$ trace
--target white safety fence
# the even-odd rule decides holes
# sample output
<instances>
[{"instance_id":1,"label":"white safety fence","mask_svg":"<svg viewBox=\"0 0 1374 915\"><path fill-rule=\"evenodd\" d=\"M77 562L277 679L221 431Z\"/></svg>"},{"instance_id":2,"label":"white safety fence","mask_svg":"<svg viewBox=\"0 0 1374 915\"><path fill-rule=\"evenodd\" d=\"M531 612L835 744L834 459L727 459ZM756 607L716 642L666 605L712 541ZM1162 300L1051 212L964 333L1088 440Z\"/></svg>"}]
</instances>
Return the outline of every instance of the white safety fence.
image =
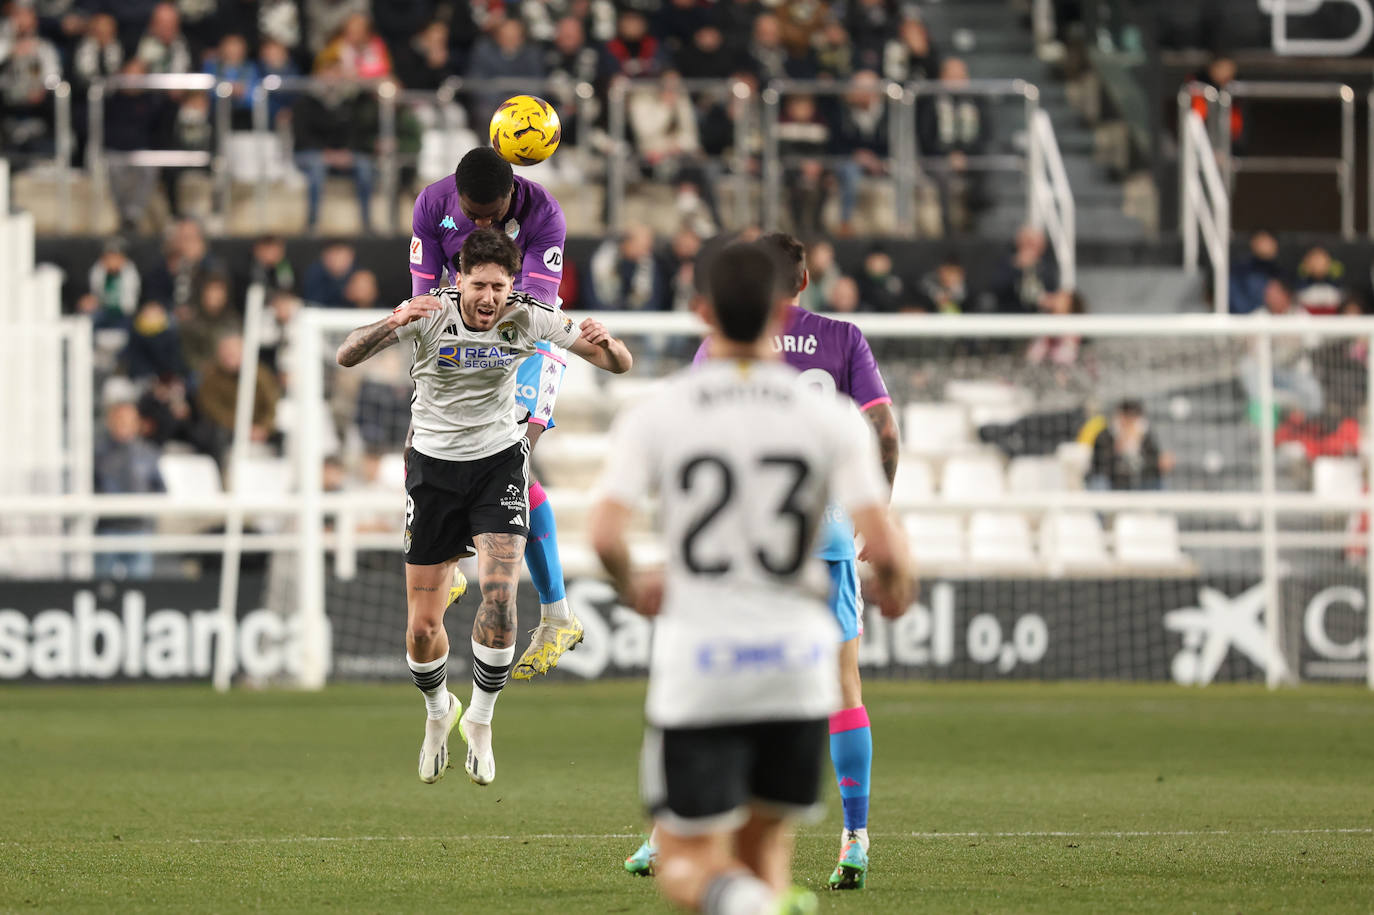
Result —
<instances>
[{"instance_id":1,"label":"white safety fence","mask_svg":"<svg viewBox=\"0 0 1374 915\"><path fill-rule=\"evenodd\" d=\"M976 474L987 453L963 442L942 456L929 457L941 434L938 408L917 395L897 394L904 418L904 462L894 499L927 576L994 579L1009 575L1071 579L1082 572L1034 556L980 555L979 548L1004 537L1071 537L1074 525L1098 526L1110 514L1112 554L1094 554L1093 575L1108 578L1147 566L1163 577L1197 566L1209 551L1241 550L1258 556L1256 598L1266 608L1282 608L1284 583L1300 550L1346 555L1345 563L1359 562L1366 594L1374 592L1374 553L1367 530L1343 522L1374 514L1374 497L1363 482L1370 466L1368 397L1362 401L1363 438L1358 459L1317 466L1314 488L1298 491L1279 486L1275 438L1276 380L1289 365L1294 340L1374 342L1374 319L1276 319L1194 315L1135 317L913 317L864 315L855 319L874 345L895 393L922 377L926 346L974 347L999 341L1037 341L1080 337L1102 348L1102 363L1093 376L1100 397L1155 397L1194 431L1208 435L1212 411L1250 376L1254 380L1256 433L1240 442L1256 472L1210 487L1194 479L1185 490L1100 492L1019 484ZM350 329L383 316L384 312L305 310L298 319L287 453L294 482L269 493L231 482L225 492L196 495L90 495L73 476L63 493L19 488L7 470L0 554L15 557L10 579L56 555L68 557L75 577L95 552L212 552L222 557L218 629L222 644L240 645L236 572L241 554L264 554L277 558L281 572L268 607L289 621L293 636L292 678L304 686L320 687L329 676L331 627L326 579L350 580L365 552L396 551L403 494L399 486L326 492L323 470L334 436L326 403L335 343ZM693 343L702 330L693 316L603 313L594 316L644 349L634 377L601 379L570 371L559 410L589 417L590 433L561 428L539 446L548 458L595 455L616 402L643 396L668 363L649 357L653 339L684 338ZM988 389L1015 387L963 356L963 377L942 379L945 398L972 404L958 421L1008 419L1015 413L979 400ZM96 536L89 520L108 517L199 518L221 523L224 532ZM585 512L590 500L586 485L553 481L549 493L559 513L570 568L589 572L576 524L564 520ZM1283 612L1264 612L1263 637L1271 662L1261 667L1271 687L1298 678ZM942 558L914 540L941 516L959 519L939 530L967 545ZM1342 657L1364 669L1370 683L1374 627L1364 626L1361 642L1342 642ZM1250 517L1254 523L1220 530L1198 525L1180 531L1177 518ZM233 652L218 652L214 680L224 688L245 669ZM69 432L58 451L75 474L90 439ZM91 413L81 385L51 379L70 399L66 414ZM1111 373L1133 348L1148 348L1151 356L1130 376ZM1214 390L1212 404L1177 405L1179 384L1193 391ZM913 483L910 472L942 463L943 486ZM1143 526L1170 543L1162 558L1150 533L1134 554L1125 545ZM1304 529L1301 518L1342 518L1341 525ZM244 466L246 436L242 427L231 466ZM1363 391L1374 390L1374 360L1365 360ZM395 523L371 527L359 521L381 515ZM255 353L251 311L245 353ZM1364 613L1363 595L1348 599L1355 612ZM1047 390L1037 395L1046 404L1060 395ZM958 486L953 465L969 473ZM239 405L252 403L246 384ZM1193 351L1185 362L1167 357ZM379 600L403 601L401 592Z\"/></svg>"}]
</instances>

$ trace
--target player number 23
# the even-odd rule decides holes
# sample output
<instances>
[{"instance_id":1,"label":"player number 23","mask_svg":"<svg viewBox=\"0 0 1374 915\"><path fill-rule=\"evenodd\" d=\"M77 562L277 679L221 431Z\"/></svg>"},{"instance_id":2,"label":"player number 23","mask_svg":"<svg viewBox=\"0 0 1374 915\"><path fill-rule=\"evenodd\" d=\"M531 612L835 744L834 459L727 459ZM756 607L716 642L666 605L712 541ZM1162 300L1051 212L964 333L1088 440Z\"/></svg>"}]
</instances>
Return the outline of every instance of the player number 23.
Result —
<instances>
[{"instance_id":1,"label":"player number 23","mask_svg":"<svg viewBox=\"0 0 1374 915\"><path fill-rule=\"evenodd\" d=\"M715 455L700 455L685 461L679 475L679 489L688 493L698 486L715 484L718 488L715 496L706 509L686 530L682 545L683 562L692 573L700 575L724 575L732 568L732 559L703 560L697 553L697 540L736 496L736 473L727 461ZM794 455L762 455L757 464L763 472L783 474L788 482L783 499L775 508L776 516L792 521L792 536L783 556L771 555L765 547L756 545L752 551L755 558L766 571L779 577L795 574L804 561L813 530L804 507L797 502L810 473L806 460Z\"/></svg>"}]
</instances>

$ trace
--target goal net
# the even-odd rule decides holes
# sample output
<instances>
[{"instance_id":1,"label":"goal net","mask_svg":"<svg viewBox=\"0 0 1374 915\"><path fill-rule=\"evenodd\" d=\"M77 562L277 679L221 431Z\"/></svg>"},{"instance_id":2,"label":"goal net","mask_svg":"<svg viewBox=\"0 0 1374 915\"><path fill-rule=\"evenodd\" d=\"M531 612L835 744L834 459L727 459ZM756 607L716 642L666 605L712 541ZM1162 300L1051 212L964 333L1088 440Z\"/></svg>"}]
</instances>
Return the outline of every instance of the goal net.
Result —
<instances>
[{"instance_id":1,"label":"goal net","mask_svg":"<svg viewBox=\"0 0 1374 915\"><path fill-rule=\"evenodd\" d=\"M893 498L922 578L921 596L906 618L890 623L869 610L859 656L867 675L945 679L1042 678L1170 679L1194 685L1224 680L1366 679L1369 670L1367 489L1368 347L1374 321L1314 318L1297 324L1203 316L991 318L857 317L881 365L902 430L902 457ZM369 315L312 310L303 315L293 402L302 495L299 562L283 563L274 592L284 611L323 615L330 635L329 678L390 678L404 676L403 475L400 455L408 420L407 354L397 347L354 369L338 369L331 356L345 334ZM555 429L540 440L533 462L556 513L570 601L588 628L587 642L560 664L559 676L593 677L644 672L652 627L615 601L585 540L588 494L606 453L608 423L622 407L650 394L658 380L689 363L702 332L691 315L599 314L637 356L633 374L615 378L572 358L558 400ZM467 568L473 589L446 621L456 653L466 647L477 593L475 570ZM658 552L646 512L634 536L637 554L651 562ZM523 629L532 627L539 600L526 581L518 593ZM808 341L783 339L779 347L806 347Z\"/></svg>"}]
</instances>

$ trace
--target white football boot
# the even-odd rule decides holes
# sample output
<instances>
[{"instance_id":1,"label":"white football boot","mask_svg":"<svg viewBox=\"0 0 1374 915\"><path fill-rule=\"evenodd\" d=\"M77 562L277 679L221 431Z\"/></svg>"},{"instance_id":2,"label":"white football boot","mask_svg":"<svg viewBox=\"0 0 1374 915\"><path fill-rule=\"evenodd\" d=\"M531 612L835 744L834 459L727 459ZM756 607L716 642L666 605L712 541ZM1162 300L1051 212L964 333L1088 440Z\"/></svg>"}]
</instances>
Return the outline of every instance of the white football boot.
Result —
<instances>
[{"instance_id":1,"label":"white football boot","mask_svg":"<svg viewBox=\"0 0 1374 915\"><path fill-rule=\"evenodd\" d=\"M431 784L441 779L451 764L448 746L449 734L459 720L462 710L461 702L450 691L448 695L450 706L448 713L438 719L426 719L425 734L419 757L418 773L422 783Z\"/></svg>"},{"instance_id":2,"label":"white football boot","mask_svg":"<svg viewBox=\"0 0 1374 915\"><path fill-rule=\"evenodd\" d=\"M488 785L495 779L495 765L492 747L492 729L490 724L478 724L470 721L463 715L458 724L460 735L467 745L465 769L471 781L480 786Z\"/></svg>"}]
</instances>

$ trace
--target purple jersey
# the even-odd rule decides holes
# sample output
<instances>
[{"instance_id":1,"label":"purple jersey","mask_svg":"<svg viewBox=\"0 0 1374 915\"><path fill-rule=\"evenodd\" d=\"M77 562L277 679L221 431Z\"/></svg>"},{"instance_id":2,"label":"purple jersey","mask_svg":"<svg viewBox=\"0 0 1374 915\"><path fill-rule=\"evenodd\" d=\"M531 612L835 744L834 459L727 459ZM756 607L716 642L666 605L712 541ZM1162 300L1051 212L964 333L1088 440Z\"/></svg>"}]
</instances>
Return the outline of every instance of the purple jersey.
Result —
<instances>
[{"instance_id":1,"label":"purple jersey","mask_svg":"<svg viewBox=\"0 0 1374 915\"><path fill-rule=\"evenodd\" d=\"M504 221L493 226L503 229L523 252L522 268L514 287L549 305L558 305L558 290L562 275L566 234L565 216L556 200L543 186L515 175L510 209ZM409 257L412 277L412 295L421 295L442 284L445 267L451 275L456 272L452 264L463 243L476 227L462 212L455 177L450 175L427 186L418 196L414 206Z\"/></svg>"},{"instance_id":2,"label":"purple jersey","mask_svg":"<svg viewBox=\"0 0 1374 915\"><path fill-rule=\"evenodd\" d=\"M862 333L854 324L816 314L796 306L790 306L784 332L773 339L774 350L781 353L787 364L802 373L803 378L847 396L863 411L880 404L892 403L869 345ZM694 365L707 359L707 341L704 340L694 358Z\"/></svg>"}]
</instances>

